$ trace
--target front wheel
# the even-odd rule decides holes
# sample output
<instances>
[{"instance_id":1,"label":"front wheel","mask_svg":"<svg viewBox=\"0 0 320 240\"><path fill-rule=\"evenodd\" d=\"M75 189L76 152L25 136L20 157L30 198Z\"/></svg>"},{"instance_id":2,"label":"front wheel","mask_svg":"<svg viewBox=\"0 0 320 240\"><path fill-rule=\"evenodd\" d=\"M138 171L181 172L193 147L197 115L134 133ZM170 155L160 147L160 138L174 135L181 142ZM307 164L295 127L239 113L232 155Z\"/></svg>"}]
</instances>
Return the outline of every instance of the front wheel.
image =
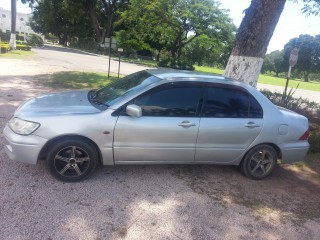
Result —
<instances>
[{"instance_id":1,"label":"front wheel","mask_svg":"<svg viewBox=\"0 0 320 240\"><path fill-rule=\"evenodd\" d=\"M272 171L276 163L277 159L277 154L274 148L268 145L264 144L263 145L259 145L251 149L245 156L240 166L242 172L248 177L252 179L259 180L264 178L268 176Z\"/></svg>"},{"instance_id":2,"label":"front wheel","mask_svg":"<svg viewBox=\"0 0 320 240\"><path fill-rule=\"evenodd\" d=\"M59 180L67 182L73 182L80 181L90 176L94 171L97 166L98 162L98 153L95 147L89 142L76 139L72 140L64 140L60 142L55 144L51 149L48 155L47 162L47 166L50 172L53 176Z\"/></svg>"}]
</instances>

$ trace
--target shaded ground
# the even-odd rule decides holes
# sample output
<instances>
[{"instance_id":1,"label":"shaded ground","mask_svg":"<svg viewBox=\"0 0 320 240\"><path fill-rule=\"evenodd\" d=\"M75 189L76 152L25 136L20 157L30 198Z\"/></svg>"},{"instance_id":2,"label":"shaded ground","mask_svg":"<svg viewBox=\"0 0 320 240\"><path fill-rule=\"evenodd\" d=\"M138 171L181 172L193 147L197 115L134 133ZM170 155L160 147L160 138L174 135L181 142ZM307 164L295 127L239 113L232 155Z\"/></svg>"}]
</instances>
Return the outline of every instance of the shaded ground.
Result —
<instances>
[{"instance_id":1,"label":"shaded ground","mask_svg":"<svg viewBox=\"0 0 320 240\"><path fill-rule=\"evenodd\" d=\"M319 177L307 167L302 171L300 167L278 166L270 178L262 181L252 181L242 176L235 167L187 165L139 166L124 166L100 168L92 178L80 183L66 183L58 182L50 176L43 162L33 166L10 161L3 151L4 140L1 132L0 139L0 211L1 239L320 239L320 184ZM5 123L12 115L15 108L24 100L38 94L53 91L49 89L41 89L32 81L50 67L43 66L39 71L27 72L23 75L17 76L9 72L0 76L0 129L3 129ZM0 71L4 72L0 65Z\"/></svg>"}]
</instances>

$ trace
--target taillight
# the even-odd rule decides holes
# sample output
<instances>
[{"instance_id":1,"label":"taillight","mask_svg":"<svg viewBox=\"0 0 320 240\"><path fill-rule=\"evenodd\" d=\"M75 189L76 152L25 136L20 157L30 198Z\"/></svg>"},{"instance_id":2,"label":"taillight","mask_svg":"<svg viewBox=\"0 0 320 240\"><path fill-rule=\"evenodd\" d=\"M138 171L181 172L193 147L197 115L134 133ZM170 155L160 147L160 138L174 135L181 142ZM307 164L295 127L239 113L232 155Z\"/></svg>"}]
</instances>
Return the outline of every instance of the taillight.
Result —
<instances>
[{"instance_id":1,"label":"taillight","mask_svg":"<svg viewBox=\"0 0 320 240\"><path fill-rule=\"evenodd\" d=\"M310 133L310 129L309 129L298 139L301 140L308 140Z\"/></svg>"}]
</instances>

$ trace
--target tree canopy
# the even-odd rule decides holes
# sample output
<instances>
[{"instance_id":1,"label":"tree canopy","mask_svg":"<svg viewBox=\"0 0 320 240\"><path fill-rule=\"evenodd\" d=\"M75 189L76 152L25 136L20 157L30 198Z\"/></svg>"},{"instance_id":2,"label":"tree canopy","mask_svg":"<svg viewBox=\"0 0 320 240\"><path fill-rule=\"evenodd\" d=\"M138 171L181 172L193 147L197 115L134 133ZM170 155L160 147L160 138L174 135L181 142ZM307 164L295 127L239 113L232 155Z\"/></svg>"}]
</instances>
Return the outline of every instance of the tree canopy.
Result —
<instances>
[{"instance_id":1,"label":"tree canopy","mask_svg":"<svg viewBox=\"0 0 320 240\"><path fill-rule=\"evenodd\" d=\"M274 72L277 77L279 73L285 73L288 71L289 63L289 57L292 49L297 48L299 52L298 60L297 63L292 70L295 77L299 77L304 78L305 81L308 81L311 73L316 74L320 73L320 35L313 36L309 35L300 35L299 37L291 39L284 47L283 51L275 51L270 53L266 55L264 63L262 68L262 72Z\"/></svg>"},{"instance_id":2,"label":"tree canopy","mask_svg":"<svg viewBox=\"0 0 320 240\"><path fill-rule=\"evenodd\" d=\"M164 49L169 52L173 61L181 57L183 48L200 36L205 35L210 38L212 42L219 41L219 45L229 46L234 38L235 27L228 15L224 10L220 9L218 4L214 1L210 0L156 0L152 1L146 0L131 0L129 8L122 14L123 21L127 27L126 30L129 39L136 39L136 42L142 42L158 50Z\"/></svg>"}]
</instances>

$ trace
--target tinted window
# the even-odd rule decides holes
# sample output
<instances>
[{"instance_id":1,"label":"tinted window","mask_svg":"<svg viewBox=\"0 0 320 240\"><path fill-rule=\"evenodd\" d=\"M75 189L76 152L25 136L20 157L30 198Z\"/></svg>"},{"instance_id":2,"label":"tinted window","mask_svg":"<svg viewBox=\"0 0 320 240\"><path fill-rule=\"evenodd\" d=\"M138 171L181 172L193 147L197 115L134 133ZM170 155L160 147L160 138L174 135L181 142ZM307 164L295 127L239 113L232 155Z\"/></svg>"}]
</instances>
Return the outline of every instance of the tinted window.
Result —
<instances>
[{"instance_id":1,"label":"tinted window","mask_svg":"<svg viewBox=\"0 0 320 240\"><path fill-rule=\"evenodd\" d=\"M208 88L207 95L205 100L205 104L202 115L206 117L227 118L262 118L262 110L260 106L257 101L247 94L239 90L227 88L211 87L213 88Z\"/></svg>"},{"instance_id":2,"label":"tinted window","mask_svg":"<svg viewBox=\"0 0 320 240\"><path fill-rule=\"evenodd\" d=\"M155 90L153 90L135 99L133 103L141 107L143 116L154 116L177 117L191 117L196 116L198 107L202 96L203 91L201 87L176 86L173 84L169 86L161 87Z\"/></svg>"}]
</instances>

